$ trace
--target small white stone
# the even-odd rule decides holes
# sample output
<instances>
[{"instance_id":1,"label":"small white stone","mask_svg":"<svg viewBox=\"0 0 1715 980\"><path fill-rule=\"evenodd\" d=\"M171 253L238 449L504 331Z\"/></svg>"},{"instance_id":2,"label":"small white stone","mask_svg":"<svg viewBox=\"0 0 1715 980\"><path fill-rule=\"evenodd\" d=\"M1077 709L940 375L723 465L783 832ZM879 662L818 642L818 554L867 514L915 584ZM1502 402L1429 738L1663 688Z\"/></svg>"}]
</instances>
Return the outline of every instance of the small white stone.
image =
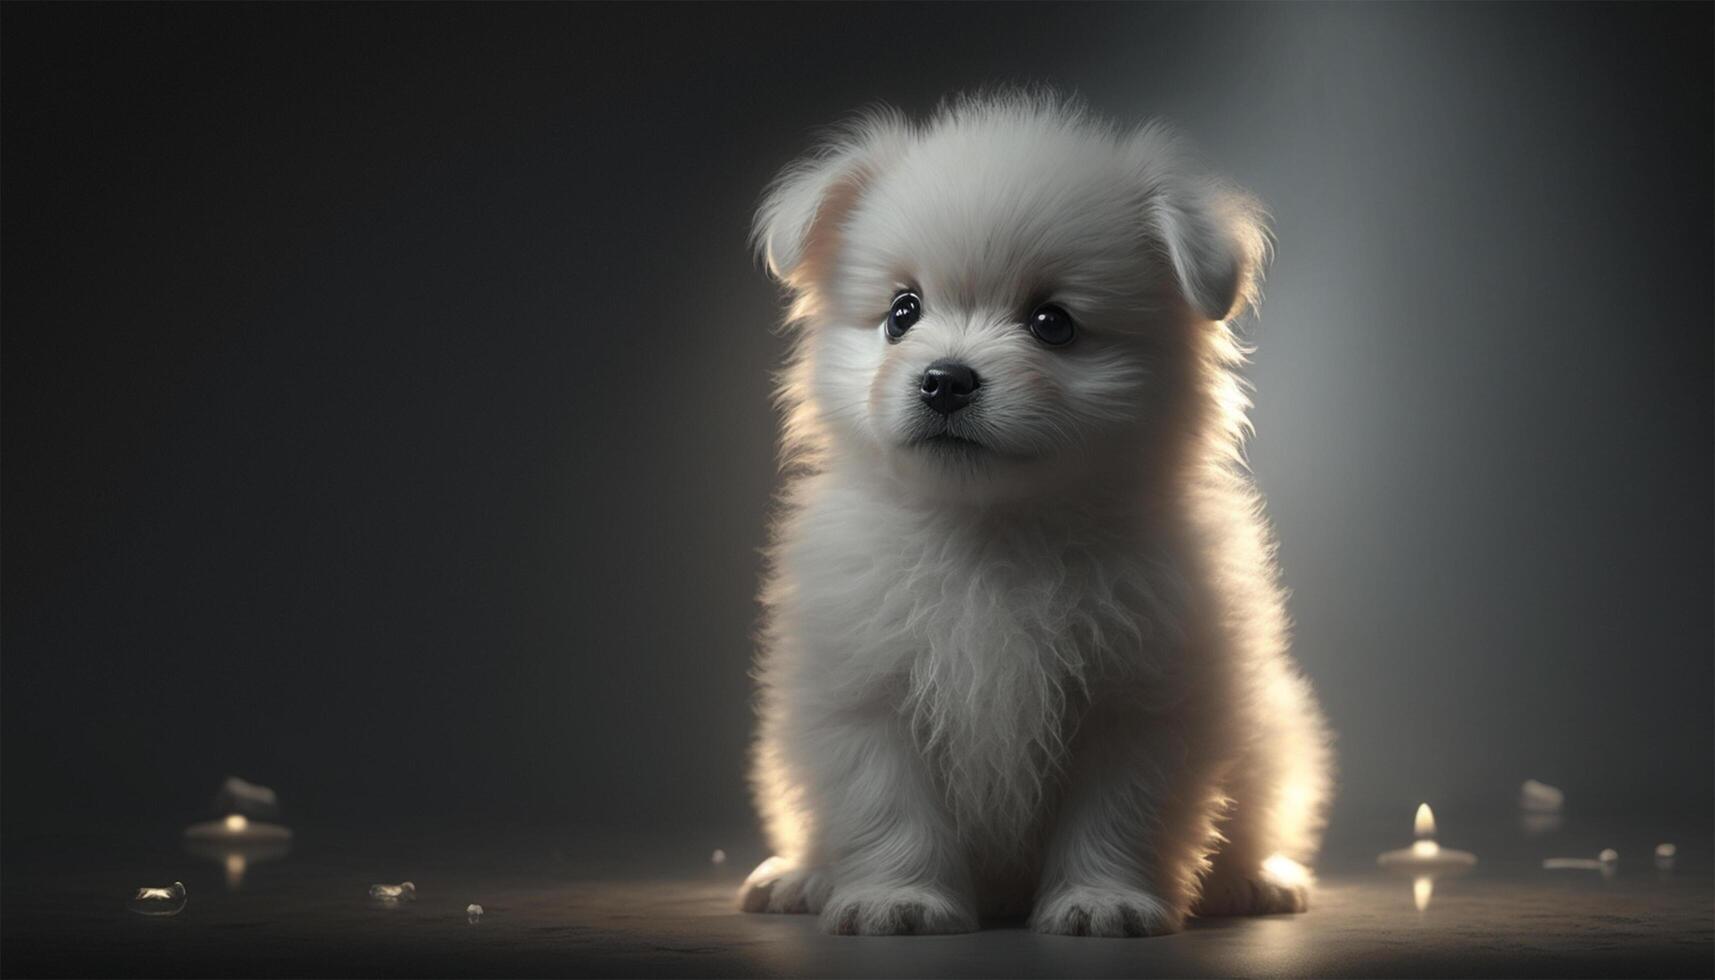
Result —
<instances>
[{"instance_id":1,"label":"small white stone","mask_svg":"<svg viewBox=\"0 0 1715 980\"><path fill-rule=\"evenodd\" d=\"M369 893L372 898L394 902L416 899L414 882L406 881L399 884L376 884L371 886Z\"/></svg>"},{"instance_id":2,"label":"small white stone","mask_svg":"<svg viewBox=\"0 0 1715 980\"><path fill-rule=\"evenodd\" d=\"M1654 854L1657 858L1670 859L1676 857L1677 851L1676 845L1669 843L1661 843L1656 846Z\"/></svg>"},{"instance_id":3,"label":"small white stone","mask_svg":"<svg viewBox=\"0 0 1715 980\"><path fill-rule=\"evenodd\" d=\"M484 914L483 906L473 903L466 906L467 920L473 923L478 921Z\"/></svg>"},{"instance_id":4,"label":"small white stone","mask_svg":"<svg viewBox=\"0 0 1715 980\"><path fill-rule=\"evenodd\" d=\"M1528 778L1521 786L1519 794L1519 805L1524 811L1540 813L1557 813L1563 808L1565 797L1563 791L1553 786Z\"/></svg>"},{"instance_id":5,"label":"small white stone","mask_svg":"<svg viewBox=\"0 0 1715 980\"><path fill-rule=\"evenodd\" d=\"M712 853L710 859L711 863L715 865L723 865L727 859L727 855L725 851L717 848Z\"/></svg>"},{"instance_id":6,"label":"small white stone","mask_svg":"<svg viewBox=\"0 0 1715 980\"><path fill-rule=\"evenodd\" d=\"M1619 856L1617 851L1611 848L1601 850L1598 856L1598 860L1605 864L1611 864L1617 862Z\"/></svg>"},{"instance_id":7,"label":"small white stone","mask_svg":"<svg viewBox=\"0 0 1715 980\"><path fill-rule=\"evenodd\" d=\"M215 806L217 812L237 813L252 817L270 817L278 813L278 800L276 792L272 788L252 783L238 777L228 777L217 792Z\"/></svg>"},{"instance_id":8,"label":"small white stone","mask_svg":"<svg viewBox=\"0 0 1715 980\"><path fill-rule=\"evenodd\" d=\"M128 908L135 913L152 916L173 916L182 911L185 906L187 898L186 888L182 882L176 881L172 885L164 887L140 887L128 904Z\"/></svg>"}]
</instances>

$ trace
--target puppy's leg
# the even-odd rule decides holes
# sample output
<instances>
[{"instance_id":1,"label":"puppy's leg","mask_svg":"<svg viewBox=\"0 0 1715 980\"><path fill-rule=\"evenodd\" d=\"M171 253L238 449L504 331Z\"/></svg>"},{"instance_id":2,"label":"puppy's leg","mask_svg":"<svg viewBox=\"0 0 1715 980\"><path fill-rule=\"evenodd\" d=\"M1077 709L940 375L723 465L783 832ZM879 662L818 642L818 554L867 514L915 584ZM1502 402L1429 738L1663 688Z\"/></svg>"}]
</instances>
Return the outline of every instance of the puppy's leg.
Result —
<instances>
[{"instance_id":1,"label":"puppy's leg","mask_svg":"<svg viewBox=\"0 0 1715 980\"><path fill-rule=\"evenodd\" d=\"M1194 912L1205 917L1305 912L1313 878L1302 863L1311 861L1319 843L1331 766L1325 727L1307 685L1283 665L1275 664L1266 689L1254 700L1261 709L1253 727L1254 737L1234 767L1225 787L1232 806L1218 829L1227 840L1220 846Z\"/></svg>"},{"instance_id":2,"label":"puppy's leg","mask_svg":"<svg viewBox=\"0 0 1715 980\"><path fill-rule=\"evenodd\" d=\"M751 782L757 808L763 817L769 841L776 853L753 870L741 887L738 904L743 911L753 913L820 913L832 884L826 870L808 861L808 849L814 829L814 814L808 812L802 789L804 783L790 749L798 741L797 728L803 723L799 714L790 710L775 691L766 692L760 734L752 760Z\"/></svg>"},{"instance_id":3,"label":"puppy's leg","mask_svg":"<svg viewBox=\"0 0 1715 980\"><path fill-rule=\"evenodd\" d=\"M831 885L828 874L820 867L801 865L791 858L777 855L764 861L748 876L741 889L740 906L743 911L751 913L781 913L786 914L819 913L824 907Z\"/></svg>"},{"instance_id":4,"label":"puppy's leg","mask_svg":"<svg viewBox=\"0 0 1715 980\"><path fill-rule=\"evenodd\" d=\"M1088 715L1076 745L1067 790L1058 815L1030 925L1041 933L1100 936L1153 936L1180 930L1213 839L1213 822L1221 804L1212 770L1166 722L1139 717L1129 718L1117 707Z\"/></svg>"},{"instance_id":5,"label":"puppy's leg","mask_svg":"<svg viewBox=\"0 0 1715 980\"><path fill-rule=\"evenodd\" d=\"M920 750L897 714L886 710L819 725L804 755L818 760L812 790L817 829L816 849L829 868L833 888L821 912L821 923L826 931L843 934L955 933L973 931L978 927L969 876L950 817L930 778Z\"/></svg>"},{"instance_id":6,"label":"puppy's leg","mask_svg":"<svg viewBox=\"0 0 1715 980\"><path fill-rule=\"evenodd\" d=\"M1281 788L1273 785L1274 775L1252 771L1253 760L1246 758L1238 768L1244 770L1234 776L1225 787L1230 799L1228 811L1218 828L1223 838L1194 908L1194 915L1210 917L1297 913L1308 909L1310 875L1302 865L1275 850L1272 841L1277 837L1272 803L1278 796Z\"/></svg>"}]
</instances>

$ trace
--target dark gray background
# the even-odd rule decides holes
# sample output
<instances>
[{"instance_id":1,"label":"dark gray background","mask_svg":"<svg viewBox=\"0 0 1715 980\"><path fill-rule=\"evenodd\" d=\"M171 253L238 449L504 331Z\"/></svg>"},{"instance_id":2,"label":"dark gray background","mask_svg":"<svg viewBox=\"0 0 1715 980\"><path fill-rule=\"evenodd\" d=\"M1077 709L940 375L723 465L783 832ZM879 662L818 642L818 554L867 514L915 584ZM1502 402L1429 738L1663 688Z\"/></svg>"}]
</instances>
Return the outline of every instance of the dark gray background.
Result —
<instances>
[{"instance_id":1,"label":"dark gray background","mask_svg":"<svg viewBox=\"0 0 1715 980\"><path fill-rule=\"evenodd\" d=\"M275 785L300 823L739 829L750 821L743 781L755 584L774 474L768 373L781 357L777 295L746 252L747 221L763 184L823 124L876 99L923 112L946 93L994 82L1052 82L1127 120L1169 115L1273 208L1280 247L1257 325L1254 467L1279 529L1300 654L1340 735L1340 821L1435 800L1444 812L1503 799L1528 775L1565 786L1575 807L1676 812L1710 826L1712 791L1712 192L1710 5L863 6L4 6L3 20L3 814L8 850L41 831L192 819L228 772Z\"/></svg>"}]
</instances>

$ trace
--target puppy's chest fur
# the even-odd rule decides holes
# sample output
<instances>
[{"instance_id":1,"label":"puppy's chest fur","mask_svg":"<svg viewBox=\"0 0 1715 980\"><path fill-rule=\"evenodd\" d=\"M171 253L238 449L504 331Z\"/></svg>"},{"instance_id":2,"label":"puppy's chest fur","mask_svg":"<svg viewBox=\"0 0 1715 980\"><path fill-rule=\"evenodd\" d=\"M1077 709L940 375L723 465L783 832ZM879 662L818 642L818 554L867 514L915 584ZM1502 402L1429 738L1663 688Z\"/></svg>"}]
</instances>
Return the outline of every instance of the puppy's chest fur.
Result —
<instances>
[{"instance_id":1,"label":"puppy's chest fur","mask_svg":"<svg viewBox=\"0 0 1715 980\"><path fill-rule=\"evenodd\" d=\"M802 578L801 614L815 634L832 640L821 652L829 681L898 713L924 754L929 772L966 839L1026 847L1052 799L1068 746L1093 691L1160 688L1179 649L1180 580L1169 563L1133 536L1108 532L1078 514L992 520L884 507L860 507L800 543L824 575Z\"/></svg>"}]
</instances>

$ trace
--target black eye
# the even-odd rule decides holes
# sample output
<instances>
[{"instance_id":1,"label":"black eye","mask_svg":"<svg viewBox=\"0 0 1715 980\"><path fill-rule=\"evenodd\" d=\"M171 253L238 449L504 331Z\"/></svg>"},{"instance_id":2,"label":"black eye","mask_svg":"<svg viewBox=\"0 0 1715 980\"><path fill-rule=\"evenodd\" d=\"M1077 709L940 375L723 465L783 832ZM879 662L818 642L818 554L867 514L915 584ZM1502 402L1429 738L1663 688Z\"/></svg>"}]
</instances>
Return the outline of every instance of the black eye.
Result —
<instances>
[{"instance_id":1,"label":"black eye","mask_svg":"<svg viewBox=\"0 0 1715 980\"><path fill-rule=\"evenodd\" d=\"M921 316L921 300L915 293L907 291L899 294L894 298L885 325L886 334L891 341L898 341Z\"/></svg>"},{"instance_id":2,"label":"black eye","mask_svg":"<svg viewBox=\"0 0 1715 980\"><path fill-rule=\"evenodd\" d=\"M1056 347L1063 346L1071 342L1074 336L1075 330L1072 318L1063 308L1053 304L1045 304L1035 309L1027 319L1027 325L1033 335L1043 344Z\"/></svg>"}]
</instances>

